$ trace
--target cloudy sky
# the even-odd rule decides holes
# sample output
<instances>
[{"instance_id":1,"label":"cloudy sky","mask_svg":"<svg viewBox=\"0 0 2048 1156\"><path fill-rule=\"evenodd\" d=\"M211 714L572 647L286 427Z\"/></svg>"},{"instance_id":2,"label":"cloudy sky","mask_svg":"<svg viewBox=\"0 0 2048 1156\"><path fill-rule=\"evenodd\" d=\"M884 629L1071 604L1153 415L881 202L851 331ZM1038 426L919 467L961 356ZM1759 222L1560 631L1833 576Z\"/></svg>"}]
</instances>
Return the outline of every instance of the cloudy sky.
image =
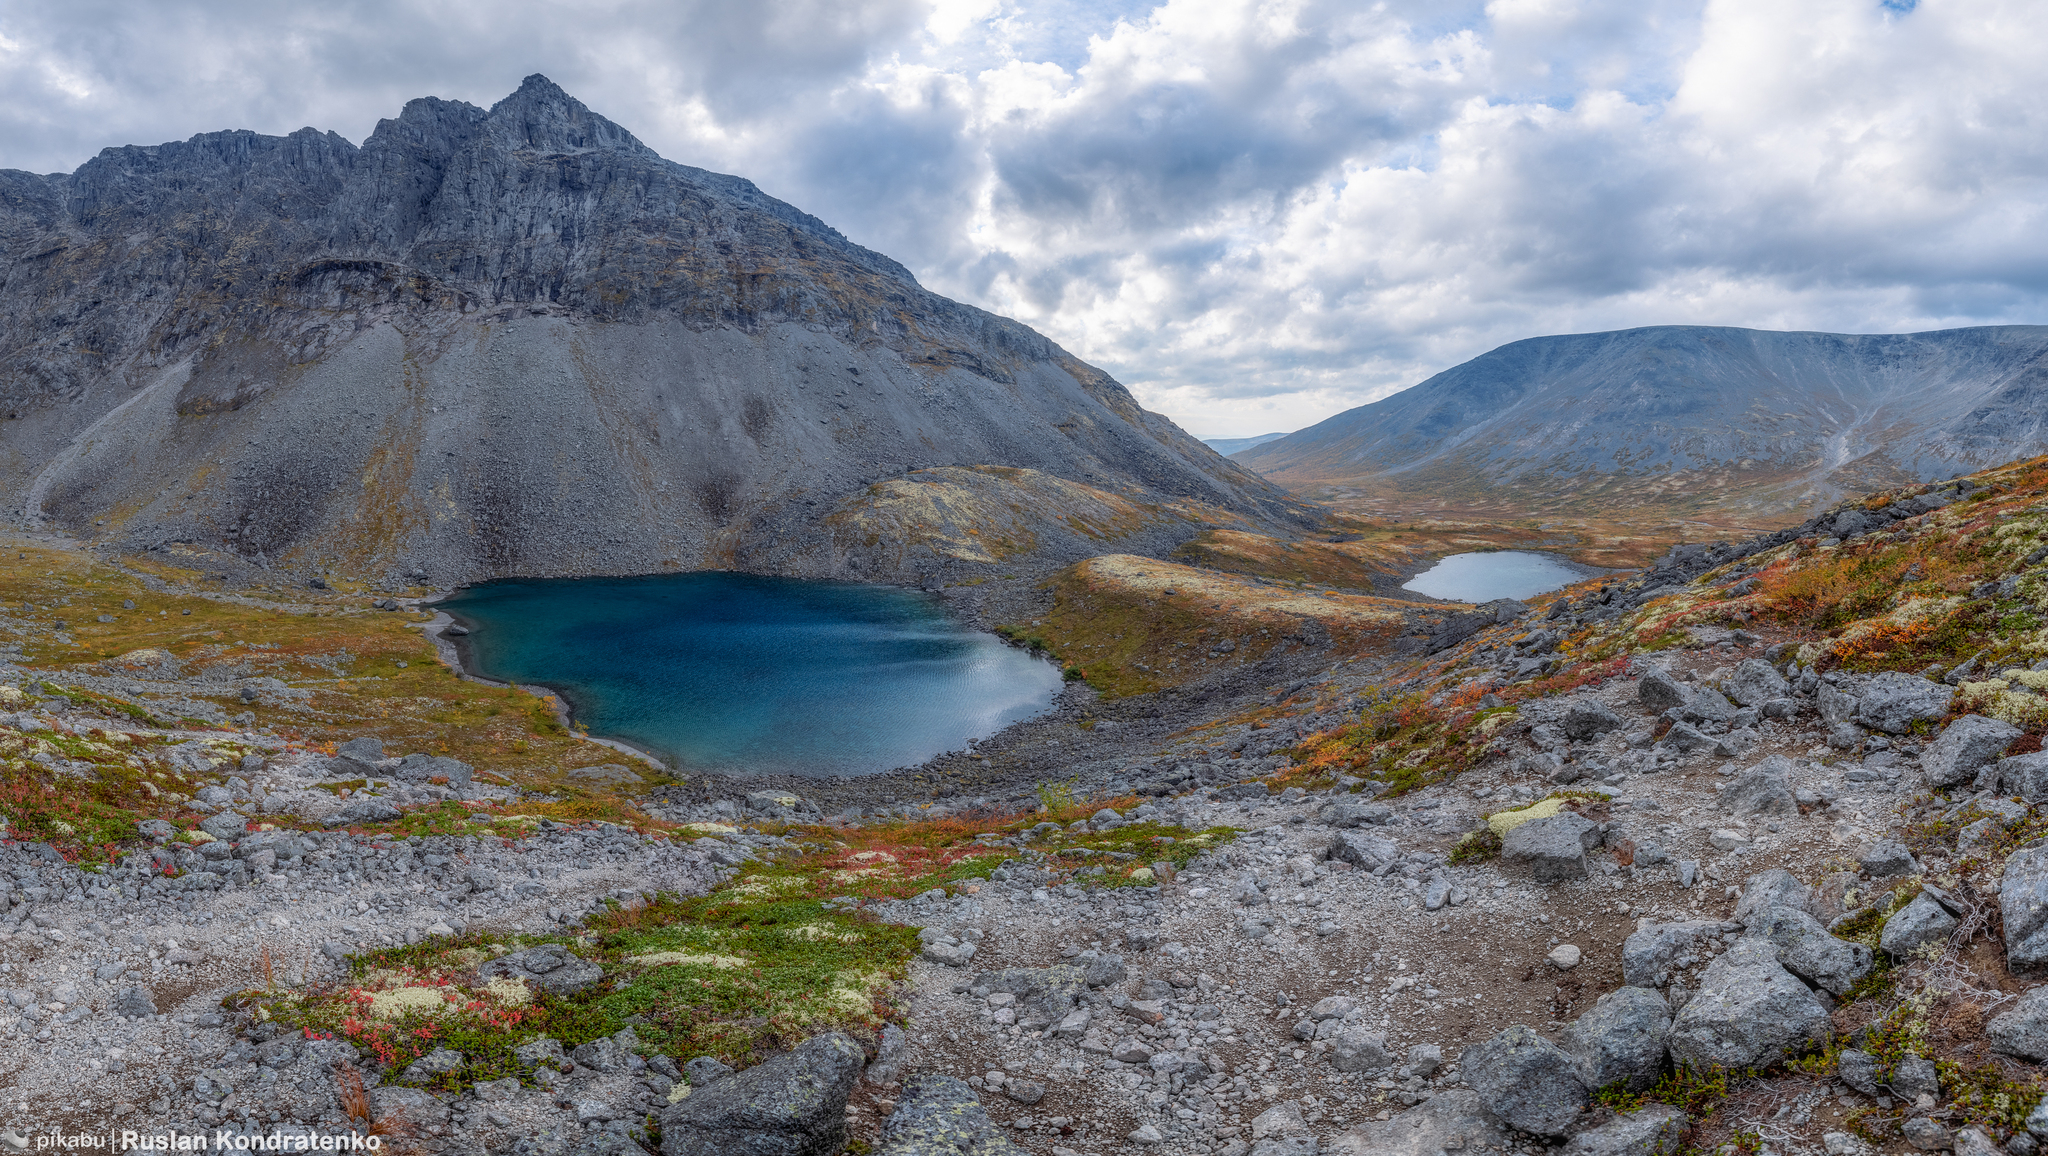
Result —
<instances>
[{"instance_id":1,"label":"cloudy sky","mask_svg":"<svg viewBox=\"0 0 2048 1156\"><path fill-rule=\"evenodd\" d=\"M219 128L331 128L358 142L410 97L433 94L488 106L540 71L674 160L740 174L910 266L929 287L1032 323L1204 437L1293 429L1398 389L1510 339L1669 322L1874 332L2048 320L2048 85L2048 21L2026 0L1271 0L439 0L11 0L0 8L0 167L67 172L109 143L152 143Z\"/></svg>"}]
</instances>

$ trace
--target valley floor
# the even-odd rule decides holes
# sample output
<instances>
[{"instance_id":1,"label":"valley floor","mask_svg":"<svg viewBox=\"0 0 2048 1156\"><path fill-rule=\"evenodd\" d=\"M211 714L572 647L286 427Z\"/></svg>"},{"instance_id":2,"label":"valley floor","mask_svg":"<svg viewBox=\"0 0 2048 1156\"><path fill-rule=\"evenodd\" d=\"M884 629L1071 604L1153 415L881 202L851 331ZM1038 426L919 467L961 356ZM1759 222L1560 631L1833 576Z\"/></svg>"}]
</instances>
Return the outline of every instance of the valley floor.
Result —
<instances>
[{"instance_id":1,"label":"valley floor","mask_svg":"<svg viewBox=\"0 0 2048 1156\"><path fill-rule=\"evenodd\" d=\"M919 767L897 797L660 781L557 729L538 699L449 679L405 610L365 610L349 595L260 610L276 639L251 635L251 605L44 551L9 580L4 873L12 882L0 928L0 1143L65 1128L387 1129L398 1144L442 1152L696 1152L734 1139L796 1151L916 1151L918 1121L954 1120L956 1152L1255 1154L1557 1152L2032 1150L2048 1034L2029 955L2048 875L2026 859L2043 829L2040 605L2048 605L2048 478L2036 462L1947 487L1887 495L1741 549L1673 551L1632 582L1589 582L1537 605L1398 616L1409 653L1310 639L1234 667L1212 641L1205 675L1127 698L1087 691L998 747L992 767ZM750 1097L777 1096L791 1044L838 1030L861 1055L785 1128L747 1115ZM1055 647L1086 642L1133 580L1084 588L1072 574L1032 589ZM375 701L382 745L334 744L307 731L354 726Z\"/></svg>"}]
</instances>

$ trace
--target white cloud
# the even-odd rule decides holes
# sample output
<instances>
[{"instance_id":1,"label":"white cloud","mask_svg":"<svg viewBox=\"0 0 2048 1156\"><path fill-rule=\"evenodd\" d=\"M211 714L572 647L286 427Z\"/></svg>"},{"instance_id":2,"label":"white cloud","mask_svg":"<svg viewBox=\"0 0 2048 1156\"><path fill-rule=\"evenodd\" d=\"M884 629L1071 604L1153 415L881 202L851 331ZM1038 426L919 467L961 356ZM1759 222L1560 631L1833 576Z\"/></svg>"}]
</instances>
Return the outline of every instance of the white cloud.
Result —
<instances>
[{"instance_id":1,"label":"white cloud","mask_svg":"<svg viewBox=\"0 0 2048 1156\"><path fill-rule=\"evenodd\" d=\"M2048 34L2030 5L2002 0L1946 0L1903 13L1872 0L1345 0L782 0L766 3L359 0L297 5L241 0L84 1L8 8L0 21L0 163L40 171L72 168L105 144L158 141L231 126L281 133L308 123L359 139L410 96L433 94L487 104L541 70L675 160L739 173L911 266L931 288L1022 318L1134 386L1142 398L1205 435L1289 429L1400 387L1502 342L1537 334L1665 322L1874 331L2041 319L2048 278L2048 96L2033 80Z\"/></svg>"}]
</instances>

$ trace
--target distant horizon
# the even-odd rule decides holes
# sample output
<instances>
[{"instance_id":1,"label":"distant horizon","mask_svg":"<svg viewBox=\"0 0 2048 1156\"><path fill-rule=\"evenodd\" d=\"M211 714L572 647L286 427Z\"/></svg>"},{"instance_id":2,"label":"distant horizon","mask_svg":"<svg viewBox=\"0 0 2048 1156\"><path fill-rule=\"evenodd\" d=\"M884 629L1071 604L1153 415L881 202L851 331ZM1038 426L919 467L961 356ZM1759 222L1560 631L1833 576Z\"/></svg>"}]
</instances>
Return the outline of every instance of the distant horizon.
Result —
<instances>
[{"instance_id":1,"label":"distant horizon","mask_svg":"<svg viewBox=\"0 0 2048 1156\"><path fill-rule=\"evenodd\" d=\"M1666 328L1724 329L1767 333L1798 334L1802 333L1843 337L1877 337L1910 336L1984 328L2048 328L2048 322L2008 322L1984 325L1947 326L1930 329L1884 331L1844 331L1805 329L1780 329L1758 326L1664 322L1618 328L1544 334L1511 339L1464 360L1431 372L1426 376L1368 401L1344 407L1285 431L1258 434L1224 433L1190 434L1202 442L1272 440L1305 430L1344 413L1390 398L1424 383L1437 375L1503 348L1526 341L1625 333L1642 330ZM1186 431L1189 427L1179 416L1166 412L1167 417Z\"/></svg>"}]
</instances>

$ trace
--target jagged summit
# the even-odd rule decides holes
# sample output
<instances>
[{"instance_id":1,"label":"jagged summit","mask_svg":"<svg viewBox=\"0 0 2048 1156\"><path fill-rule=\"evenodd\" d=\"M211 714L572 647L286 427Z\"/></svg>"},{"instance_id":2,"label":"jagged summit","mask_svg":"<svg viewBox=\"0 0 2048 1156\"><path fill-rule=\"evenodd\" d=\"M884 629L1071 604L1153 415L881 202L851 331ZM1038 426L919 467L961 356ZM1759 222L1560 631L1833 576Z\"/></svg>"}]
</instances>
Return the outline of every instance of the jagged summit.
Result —
<instances>
[{"instance_id":1,"label":"jagged summit","mask_svg":"<svg viewBox=\"0 0 2048 1156\"><path fill-rule=\"evenodd\" d=\"M518 90L491 107L487 116L488 128L505 147L555 153L608 149L631 153L651 153L637 138L615 123L593 112L542 74L528 75Z\"/></svg>"},{"instance_id":2,"label":"jagged summit","mask_svg":"<svg viewBox=\"0 0 2048 1156\"><path fill-rule=\"evenodd\" d=\"M1021 324L928 293L904 267L739 178L670 162L539 74L490 109L431 97L410 101L358 147L330 132L214 132L163 145L108 148L68 177L0 172L0 491L19 518L49 520L133 547L229 553L252 565L351 568L454 582L511 573L631 572L719 565L802 573L916 574L967 554L1091 550L1094 539L1208 517L1301 520L1302 507L1137 405L1123 387ZM948 475L947 503L913 517L861 487L924 466L1012 470ZM992 553L975 539L999 520L1004 547Z\"/></svg>"}]
</instances>

